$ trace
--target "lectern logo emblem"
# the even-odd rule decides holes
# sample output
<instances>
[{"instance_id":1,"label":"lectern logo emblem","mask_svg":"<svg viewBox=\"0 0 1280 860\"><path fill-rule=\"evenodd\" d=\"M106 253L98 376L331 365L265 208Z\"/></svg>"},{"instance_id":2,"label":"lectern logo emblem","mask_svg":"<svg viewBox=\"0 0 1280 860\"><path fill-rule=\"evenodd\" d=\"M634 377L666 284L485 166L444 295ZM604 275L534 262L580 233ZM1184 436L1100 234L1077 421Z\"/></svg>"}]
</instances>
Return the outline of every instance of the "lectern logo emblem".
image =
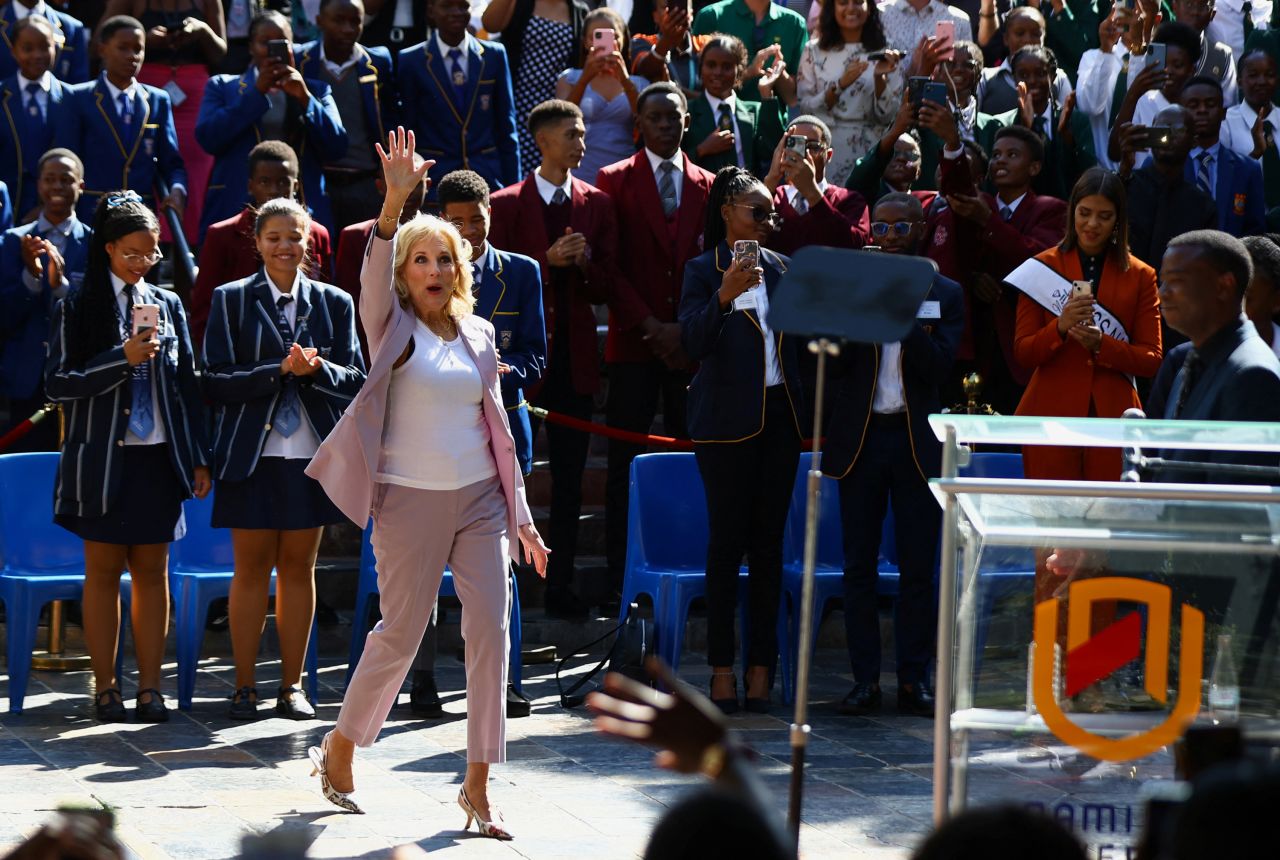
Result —
<instances>
[{"instance_id":1,"label":"lectern logo emblem","mask_svg":"<svg viewBox=\"0 0 1280 860\"><path fill-rule=\"evenodd\" d=\"M1100 601L1121 601L1146 605L1146 649L1143 688L1158 704L1168 705L1169 658L1172 627L1172 590L1166 585L1133 578L1103 577L1076 581L1069 586L1066 651L1063 671L1067 698L1104 679L1140 655L1142 617L1132 612L1093 636L1090 627L1093 604ZM1188 604L1181 604L1177 699L1162 722L1143 733L1119 738L1105 737L1080 727L1068 717L1059 704L1054 681L1054 659L1038 657L1034 662L1032 684L1034 705L1056 738L1095 758L1112 761L1127 761L1148 755L1175 741L1199 712L1203 667L1204 613ZM1058 638L1059 600L1055 597L1036 605L1034 631L1037 655L1052 655Z\"/></svg>"}]
</instances>

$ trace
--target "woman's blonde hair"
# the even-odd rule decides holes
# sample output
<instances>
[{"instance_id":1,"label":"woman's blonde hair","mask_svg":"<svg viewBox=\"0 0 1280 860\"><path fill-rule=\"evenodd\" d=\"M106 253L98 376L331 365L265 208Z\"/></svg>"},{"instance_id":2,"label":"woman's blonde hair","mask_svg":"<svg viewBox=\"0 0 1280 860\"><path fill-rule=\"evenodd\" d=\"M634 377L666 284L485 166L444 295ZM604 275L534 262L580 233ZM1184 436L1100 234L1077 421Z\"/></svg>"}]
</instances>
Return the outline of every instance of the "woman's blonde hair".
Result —
<instances>
[{"instance_id":1,"label":"woman's blonde hair","mask_svg":"<svg viewBox=\"0 0 1280 860\"><path fill-rule=\"evenodd\" d=\"M470 264L472 248L470 244L451 223L435 216L419 213L411 220L399 226L395 239L394 276L394 289L403 308L411 310L411 301L407 284L403 281L402 272L414 247L424 240L438 236L453 258L455 275L450 299L446 309L446 314L456 321L472 313L476 301L472 292L473 277Z\"/></svg>"}]
</instances>

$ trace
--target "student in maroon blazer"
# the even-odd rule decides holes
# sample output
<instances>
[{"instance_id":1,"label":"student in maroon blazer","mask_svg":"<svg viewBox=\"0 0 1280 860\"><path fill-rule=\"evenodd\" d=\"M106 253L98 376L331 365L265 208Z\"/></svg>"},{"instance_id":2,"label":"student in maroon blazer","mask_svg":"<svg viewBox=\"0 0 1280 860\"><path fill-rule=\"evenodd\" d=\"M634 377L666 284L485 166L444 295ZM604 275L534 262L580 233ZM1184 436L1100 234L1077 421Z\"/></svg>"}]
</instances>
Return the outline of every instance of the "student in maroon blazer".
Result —
<instances>
[{"instance_id":1,"label":"student in maroon blazer","mask_svg":"<svg viewBox=\"0 0 1280 860\"><path fill-rule=\"evenodd\" d=\"M664 434L681 438L686 437L686 391L691 379L690 364L680 344L680 327L677 320L685 263L702 252L701 235L713 175L683 155L680 146L689 118L686 98L676 83L660 82L647 86L637 99L637 123L644 147L633 157L602 168L596 177L599 187L613 198L619 231L619 264L624 277L617 282L610 305L609 328L605 351L610 383L606 411L609 426L648 433L661 398ZM646 446L610 439L606 488L606 553L612 585L620 589L625 567L630 463L635 456L644 452Z\"/></svg>"},{"instance_id":2,"label":"student in maroon blazer","mask_svg":"<svg viewBox=\"0 0 1280 860\"><path fill-rule=\"evenodd\" d=\"M339 235L334 263L334 284L349 294L358 307L360 294L360 276L371 234L376 224L375 218L345 227ZM430 179L426 179L407 198L400 216L400 224L408 223L420 211ZM357 318L357 332L367 367L370 357L366 334L362 322ZM383 180L380 176L374 181L378 192L385 197L386 189ZM424 159L415 153L415 164L420 166Z\"/></svg>"},{"instance_id":3,"label":"student in maroon blazer","mask_svg":"<svg viewBox=\"0 0 1280 860\"><path fill-rule=\"evenodd\" d=\"M548 367L532 398L539 407L589 420L601 378L593 304L609 304L615 283L622 279L616 264L618 236L613 202L609 195L571 175L585 153L585 126L581 110L569 101L549 100L533 108L527 120L542 157L539 167L523 181L492 194L492 225L489 237L493 246L536 259L542 272L548 347ZM552 487L549 538L557 548L547 570L546 610L552 617L584 619L587 608L571 589L582 496L581 483L587 456L589 435L552 424L547 429ZM530 421L535 439L539 422Z\"/></svg>"},{"instance_id":4,"label":"student in maroon blazer","mask_svg":"<svg viewBox=\"0 0 1280 860\"><path fill-rule=\"evenodd\" d=\"M1066 232L1066 201L1034 193L1030 184L1043 166L1044 148L1039 136L1023 126L1009 126L996 133L988 173L996 195L974 190L967 158L962 149L945 148L942 163L942 193L949 205L937 224L929 257L952 260L969 277L964 281L969 319L968 332L972 338L977 364L986 381L983 398L1003 414L1014 414L1030 375L1014 358L1013 343L1016 320L1016 291L999 286L1002 279L1025 260L1061 242Z\"/></svg>"},{"instance_id":5,"label":"student in maroon blazer","mask_svg":"<svg viewBox=\"0 0 1280 860\"><path fill-rule=\"evenodd\" d=\"M826 166L832 154L830 129L819 117L804 114L791 122L775 150L770 170L763 181L773 194L775 210L782 219L781 226L768 242L769 248L789 257L804 246L817 245L847 248L859 248L871 243L867 202L860 193L828 184L825 175ZM786 140L794 135L806 138L806 156L787 150Z\"/></svg>"}]
</instances>

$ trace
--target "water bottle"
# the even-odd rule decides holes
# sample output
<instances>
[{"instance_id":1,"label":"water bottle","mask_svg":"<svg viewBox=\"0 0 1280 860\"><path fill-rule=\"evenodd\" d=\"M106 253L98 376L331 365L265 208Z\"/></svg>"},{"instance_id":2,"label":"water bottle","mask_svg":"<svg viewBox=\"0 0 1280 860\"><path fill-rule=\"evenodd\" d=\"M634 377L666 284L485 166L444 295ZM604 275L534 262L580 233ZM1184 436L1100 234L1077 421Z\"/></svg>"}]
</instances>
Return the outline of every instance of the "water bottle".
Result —
<instances>
[{"instance_id":1,"label":"water bottle","mask_svg":"<svg viewBox=\"0 0 1280 860\"><path fill-rule=\"evenodd\" d=\"M1209 706L1211 721L1216 725L1237 723L1239 715L1240 693L1236 670L1231 654L1231 636L1227 634L1220 634L1209 686Z\"/></svg>"}]
</instances>

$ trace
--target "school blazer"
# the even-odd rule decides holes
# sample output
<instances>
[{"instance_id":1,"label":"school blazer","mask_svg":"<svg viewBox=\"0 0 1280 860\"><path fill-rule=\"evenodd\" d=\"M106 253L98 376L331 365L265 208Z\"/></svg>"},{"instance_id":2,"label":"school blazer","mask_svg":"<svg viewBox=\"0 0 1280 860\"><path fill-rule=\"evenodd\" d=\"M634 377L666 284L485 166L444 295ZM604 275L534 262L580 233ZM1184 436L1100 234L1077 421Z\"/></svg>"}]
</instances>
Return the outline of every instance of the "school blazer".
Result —
<instances>
[{"instance_id":1,"label":"school blazer","mask_svg":"<svg viewBox=\"0 0 1280 860\"><path fill-rule=\"evenodd\" d=\"M39 205L36 183L37 164L42 155L53 147L54 123L67 89L56 77L52 80L44 118L31 117L23 107L24 99L16 73L0 81L0 179L9 187L18 220Z\"/></svg>"},{"instance_id":2,"label":"school blazer","mask_svg":"<svg viewBox=\"0 0 1280 860\"><path fill-rule=\"evenodd\" d=\"M65 84L77 84L90 80L89 47L93 27L87 27L78 19L56 9L47 3L43 15L52 25L56 35L61 36L61 42L56 50L54 63L50 70L56 78ZM8 2L0 10L0 77L9 77L17 72L17 64L12 52L12 28L18 19L13 8L13 2Z\"/></svg>"},{"instance_id":3,"label":"school blazer","mask_svg":"<svg viewBox=\"0 0 1280 860\"><path fill-rule=\"evenodd\" d=\"M1235 152L1226 146L1219 145L1216 163L1215 199L1218 215L1218 229L1238 237L1266 233L1266 197L1261 165L1253 159ZM1184 170L1184 179L1192 185L1196 184L1196 162L1189 155Z\"/></svg>"},{"instance_id":4,"label":"school blazer","mask_svg":"<svg viewBox=\"0 0 1280 860\"><path fill-rule=\"evenodd\" d=\"M287 353L275 322L277 311L264 269L252 276L216 288L203 348L204 389L214 408L213 453L214 477L220 480L241 481L253 473L270 431L283 389L280 364ZM316 374L299 379L299 398L306 418L321 441L331 432L344 408L351 402L365 380L365 367L355 335L355 312L350 297L334 287L301 276L296 297L297 305L296 341L303 347L316 347L324 360Z\"/></svg>"},{"instance_id":5,"label":"school blazer","mask_svg":"<svg viewBox=\"0 0 1280 860\"><path fill-rule=\"evenodd\" d=\"M630 158L600 169L596 185L613 200L618 227L619 261L625 261L626 273L616 281L610 304L609 328L605 346L606 362L651 362L655 355L643 339L639 325L651 315L663 323L676 323L686 262L702 252L702 235L709 193L714 175L696 165L687 155L683 160L681 195L674 225L669 224L662 208L656 178L644 149Z\"/></svg>"},{"instance_id":6,"label":"school blazer","mask_svg":"<svg viewBox=\"0 0 1280 860\"><path fill-rule=\"evenodd\" d=\"M700 363L688 389L687 424L692 441L701 443L723 443L745 441L763 430L766 387L764 337L756 309L722 311L716 294L732 258L732 250L722 241L718 246L687 263L679 314L682 346L690 359ZM774 343L797 431L803 438L805 406L799 368L800 340L773 330ZM760 254L766 292L771 298L790 262L787 258L761 247Z\"/></svg>"},{"instance_id":7,"label":"school blazer","mask_svg":"<svg viewBox=\"0 0 1280 860\"><path fill-rule=\"evenodd\" d=\"M121 119L104 78L68 87L59 110L54 116L54 146L69 148L83 160L85 189L77 206L77 216L91 225L98 200L106 193L125 188L133 190L144 198L152 199L157 174L170 186L188 184L187 175L179 150L170 97L164 90L138 83L132 105L133 121L127 128Z\"/></svg>"},{"instance_id":8,"label":"school blazer","mask_svg":"<svg viewBox=\"0 0 1280 860\"><path fill-rule=\"evenodd\" d=\"M938 318L918 318L909 333L902 340L898 359L906 406L908 438L914 463L923 480L940 475L942 446L929 426L928 416L942 409L940 390L950 372L964 327L964 299L959 283L936 273L924 301L938 301ZM883 349L881 344L846 344L832 369L831 413L826 426L822 463L824 475L835 478L845 478L857 462L865 442L873 407Z\"/></svg>"},{"instance_id":9,"label":"school blazer","mask_svg":"<svg viewBox=\"0 0 1280 860\"><path fill-rule=\"evenodd\" d=\"M428 35L427 40L401 52L397 70L397 82L407 126L415 132L418 153L437 162L431 172L438 177L460 168L476 171L495 190L517 183L520 178L520 153L511 77L505 47L500 43L480 40L468 34L462 45L466 66L466 81L461 104L456 103L445 59L437 54L434 35ZM430 201L436 199L434 186L428 191Z\"/></svg>"},{"instance_id":10,"label":"school blazer","mask_svg":"<svg viewBox=\"0 0 1280 860\"><path fill-rule=\"evenodd\" d=\"M42 378L49 337L51 315L56 300L48 283L44 282L40 293L32 293L23 282L22 274L25 270L21 252L21 238L26 235L41 235L36 231L37 221L6 231L0 239L0 393L11 398L25 399L34 396ZM64 260L70 292L79 288L85 270L91 229L77 219L68 237Z\"/></svg>"},{"instance_id":11,"label":"school blazer","mask_svg":"<svg viewBox=\"0 0 1280 860\"><path fill-rule=\"evenodd\" d=\"M200 241L210 225L237 215L250 200L248 193L248 154L263 139L260 121L269 108L269 100L256 87L251 70L239 75L212 76L206 85L195 128L196 140L214 159L200 225ZM327 84L317 80L303 78L311 97L304 107L287 96L284 139L298 154L304 201L318 221L334 232L330 202L326 193L322 165L343 157L348 145L347 135Z\"/></svg>"},{"instance_id":12,"label":"school blazer","mask_svg":"<svg viewBox=\"0 0 1280 860\"><path fill-rule=\"evenodd\" d=\"M1080 110L1073 110L1068 120L1073 145L1069 146L1057 127L1061 114L1056 108L1051 111L1052 139L1043 141L1045 146L1045 160L1041 171L1034 179L1032 185L1038 194L1068 200L1076 182L1084 172L1098 163L1092 131L1088 117Z\"/></svg>"},{"instance_id":13,"label":"school blazer","mask_svg":"<svg viewBox=\"0 0 1280 860\"><path fill-rule=\"evenodd\" d=\"M390 130L394 130L399 122L398 100L391 54L386 48L356 44L354 50L362 58L346 73L357 74L362 96L366 126L372 139L377 142L386 141ZM295 65L305 78L324 80L324 62L321 57L321 41L317 40L298 47L295 52Z\"/></svg>"},{"instance_id":14,"label":"school blazer","mask_svg":"<svg viewBox=\"0 0 1280 860\"><path fill-rule=\"evenodd\" d=\"M547 364L547 344L540 269L537 262L530 257L498 250L489 242L479 262L483 265L482 281L473 291L476 301L473 313L488 321L493 327L496 345L501 361L511 367L511 372L501 375L500 384L503 404L507 412L518 461L523 475L530 473L532 458L532 433L524 390L541 380Z\"/></svg>"},{"instance_id":15,"label":"school blazer","mask_svg":"<svg viewBox=\"0 0 1280 860\"><path fill-rule=\"evenodd\" d=\"M1092 400L1098 417L1119 418L1126 409L1142 406L1132 377L1153 377L1159 369L1162 355L1161 322L1155 269L1130 254L1128 270L1122 272L1110 254L1105 260L1095 299L1123 325L1131 340L1127 344L1104 334L1096 357L1071 338L1058 335L1056 316L1022 293L1018 295L1013 357L1024 368L1034 372L1015 413L1021 415L1086 417ZM1083 278L1078 252L1053 247L1034 256L1069 281Z\"/></svg>"},{"instance_id":16,"label":"school blazer","mask_svg":"<svg viewBox=\"0 0 1280 860\"><path fill-rule=\"evenodd\" d=\"M122 483L122 457L132 401L131 370L121 344L90 358L83 367L69 367L66 357L68 302L76 302L78 293L58 302L54 310L45 375L46 396L64 407L66 433L55 485L55 513L99 518L113 509ZM159 305L159 335L163 346L151 363L158 403L154 404L156 419L163 422L170 461L187 497L192 495L194 467L210 465L204 405L195 376L194 359L182 303L176 295L148 284L141 284L135 302Z\"/></svg>"},{"instance_id":17,"label":"school blazer","mask_svg":"<svg viewBox=\"0 0 1280 860\"><path fill-rule=\"evenodd\" d=\"M370 341L373 357L368 379L320 447L305 472L320 482L329 498L352 521L363 528L375 511L378 470L393 366L409 343L416 325L415 313L399 305L393 285L394 240L383 240L374 233L367 248L362 278L360 314ZM518 526L533 521L499 385L493 325L472 313L458 320L459 333L484 382L482 406L490 437L490 444L507 507L507 526L511 557L519 562Z\"/></svg>"},{"instance_id":18,"label":"school blazer","mask_svg":"<svg viewBox=\"0 0 1280 860\"><path fill-rule=\"evenodd\" d=\"M744 167L759 177L767 172L775 148L784 133L783 108L776 98L757 102L735 97L734 115L742 137ZM716 129L718 121L707 98L701 95L688 100L690 124L683 138L682 147L690 159L713 174L725 166L737 166L736 147L701 159L696 158L696 147Z\"/></svg>"},{"instance_id":19,"label":"school blazer","mask_svg":"<svg viewBox=\"0 0 1280 860\"><path fill-rule=\"evenodd\" d=\"M788 185L778 185L773 195L775 211L781 216L783 222L767 243L770 248L786 256L793 255L803 247L818 245L842 248L858 248L874 243L870 231L870 208L861 193L830 185L823 192L821 202L808 209L803 215L797 214L790 201Z\"/></svg>"}]
</instances>

